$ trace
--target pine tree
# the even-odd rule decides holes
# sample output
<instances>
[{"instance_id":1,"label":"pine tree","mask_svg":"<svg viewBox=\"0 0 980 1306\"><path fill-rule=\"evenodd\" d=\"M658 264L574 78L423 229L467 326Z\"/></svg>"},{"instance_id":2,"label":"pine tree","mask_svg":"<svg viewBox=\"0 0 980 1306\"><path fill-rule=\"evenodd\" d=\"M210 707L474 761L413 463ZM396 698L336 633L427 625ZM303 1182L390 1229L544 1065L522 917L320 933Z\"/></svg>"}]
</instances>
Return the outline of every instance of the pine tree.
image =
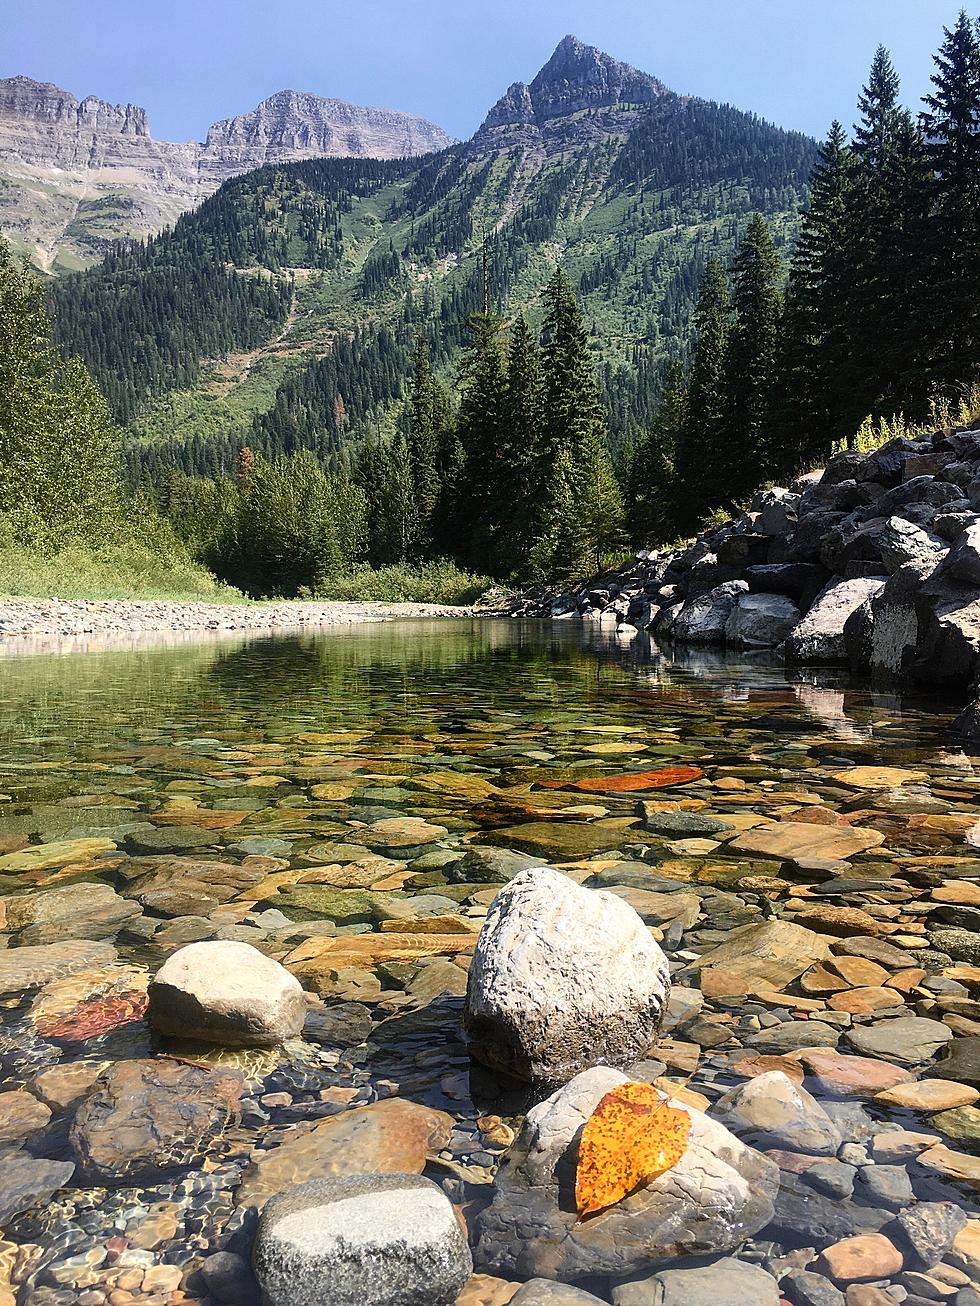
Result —
<instances>
[{"instance_id":1,"label":"pine tree","mask_svg":"<svg viewBox=\"0 0 980 1306\"><path fill-rule=\"evenodd\" d=\"M729 341L728 364L728 386L731 403L730 488L724 502L731 505L748 495L767 477L780 469L783 455L774 436L773 425L776 371L779 354L782 301L782 265L769 225L761 215L752 216L732 267L733 301L736 317Z\"/></svg>"},{"instance_id":2,"label":"pine tree","mask_svg":"<svg viewBox=\"0 0 980 1306\"><path fill-rule=\"evenodd\" d=\"M720 260L712 256L706 265L694 318L694 345L686 418L678 436L675 465L677 509L681 530L693 530L706 513L724 502L730 485L730 412L726 370L732 310L728 279Z\"/></svg>"},{"instance_id":3,"label":"pine tree","mask_svg":"<svg viewBox=\"0 0 980 1306\"><path fill-rule=\"evenodd\" d=\"M436 388L430 368L428 347L424 336L420 331L416 338L413 384L408 410L408 434L407 438L415 503L416 539L413 544L422 551L431 541L433 526L441 489L438 468L439 431L437 427Z\"/></svg>"},{"instance_id":4,"label":"pine tree","mask_svg":"<svg viewBox=\"0 0 980 1306\"><path fill-rule=\"evenodd\" d=\"M112 527L121 499L119 448L105 400L80 361L63 362L50 344L50 328L38 277L15 260L8 246L0 239L0 511L21 543L56 547L70 540L101 541Z\"/></svg>"},{"instance_id":5,"label":"pine tree","mask_svg":"<svg viewBox=\"0 0 980 1306\"><path fill-rule=\"evenodd\" d=\"M644 436L630 459L625 478L628 498L627 518L631 537L639 543L663 542L674 538L680 528L682 520L677 511L675 478L678 447L682 440L687 414L687 380L683 363L676 358L664 368L661 401L652 427Z\"/></svg>"},{"instance_id":6,"label":"pine tree","mask_svg":"<svg viewBox=\"0 0 980 1306\"><path fill-rule=\"evenodd\" d=\"M854 199L854 161L841 123L834 121L810 182L810 199L791 266L781 354L778 421L782 441L788 456L795 451L796 464L803 467L809 459L825 456L834 440L849 438L864 416L843 379L849 373L852 343L847 327L847 305L851 289L849 246Z\"/></svg>"},{"instance_id":7,"label":"pine tree","mask_svg":"<svg viewBox=\"0 0 980 1306\"><path fill-rule=\"evenodd\" d=\"M929 160L934 173L934 217L930 228L928 276L931 290L929 319L936 365L934 384L946 390L973 380L980 364L980 39L966 11L961 11L953 30L944 28L944 43L935 57L934 92L924 98L927 108L921 118Z\"/></svg>"},{"instance_id":8,"label":"pine tree","mask_svg":"<svg viewBox=\"0 0 980 1306\"><path fill-rule=\"evenodd\" d=\"M462 464L456 501L452 508L451 536L455 552L476 567L493 555L498 508L497 496L499 483L501 417L504 386L504 369L501 339L502 320L495 314L478 313L470 316L471 339L462 362L457 430L462 452Z\"/></svg>"},{"instance_id":9,"label":"pine tree","mask_svg":"<svg viewBox=\"0 0 980 1306\"><path fill-rule=\"evenodd\" d=\"M547 309L543 331L543 366L545 413L545 457L547 466L553 466L561 453L567 450L572 470L572 488L583 557L598 569L603 552L616 547L622 540L623 511L622 500L608 451L606 424L585 324L567 276L559 267L545 291ZM554 482L561 494L567 492L567 475Z\"/></svg>"},{"instance_id":10,"label":"pine tree","mask_svg":"<svg viewBox=\"0 0 980 1306\"><path fill-rule=\"evenodd\" d=\"M548 472L544 465L545 415L541 362L537 343L521 313L513 327L508 351L506 380L501 407L500 464L498 482L495 492L499 524L495 562L502 575L527 573L529 555L539 527L542 479Z\"/></svg>"}]
</instances>

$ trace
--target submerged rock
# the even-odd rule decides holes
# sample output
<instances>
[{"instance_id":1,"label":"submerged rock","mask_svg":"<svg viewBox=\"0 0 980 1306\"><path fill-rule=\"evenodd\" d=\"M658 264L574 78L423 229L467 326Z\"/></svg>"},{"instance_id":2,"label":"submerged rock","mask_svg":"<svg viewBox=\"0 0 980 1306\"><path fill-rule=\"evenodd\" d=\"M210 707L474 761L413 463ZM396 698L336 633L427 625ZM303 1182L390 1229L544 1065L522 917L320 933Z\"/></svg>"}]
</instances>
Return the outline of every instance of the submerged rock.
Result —
<instances>
[{"instance_id":1,"label":"submerged rock","mask_svg":"<svg viewBox=\"0 0 980 1306\"><path fill-rule=\"evenodd\" d=\"M239 1071L217 1070L165 1060L120 1061L110 1068L79 1107L70 1131L71 1147L80 1167L92 1179L111 1184L147 1179L198 1163L207 1144L220 1134L237 1110L245 1082Z\"/></svg>"},{"instance_id":2,"label":"submerged rock","mask_svg":"<svg viewBox=\"0 0 980 1306\"><path fill-rule=\"evenodd\" d=\"M499 1165L492 1204L476 1217L476 1261L494 1272L574 1281L591 1274L630 1275L657 1261L679 1255L715 1254L734 1248L770 1222L780 1173L772 1161L740 1142L720 1123L676 1100L673 1105L690 1114L692 1125L687 1151L675 1167L611 1207L583 1221L576 1214L574 1194L577 1141L583 1126L605 1095L629 1079L609 1066L584 1071L528 1113L518 1137Z\"/></svg>"},{"instance_id":3,"label":"submerged rock","mask_svg":"<svg viewBox=\"0 0 980 1306\"><path fill-rule=\"evenodd\" d=\"M234 941L208 941L190 944L172 954L150 982L148 1018L152 1027L161 1034L236 1047L271 1046L301 1033L309 1004L300 984L285 968L248 944Z\"/></svg>"},{"instance_id":4,"label":"submerged rock","mask_svg":"<svg viewBox=\"0 0 980 1306\"><path fill-rule=\"evenodd\" d=\"M316 1180L289 1188L269 1201L262 1215L253 1251L253 1266L268 1306L427 1306L452 1306L472 1271L472 1260L465 1236L451 1203L434 1183L418 1176L366 1174Z\"/></svg>"},{"instance_id":5,"label":"submerged rock","mask_svg":"<svg viewBox=\"0 0 980 1306\"><path fill-rule=\"evenodd\" d=\"M583 888L553 868L538 867L521 872L493 900L470 967L464 1020L472 1054L483 1063L521 1079L564 1082L587 1067L602 1064L626 1065L644 1054L656 1037L669 998L670 978L667 960L635 911L615 894Z\"/></svg>"}]
</instances>

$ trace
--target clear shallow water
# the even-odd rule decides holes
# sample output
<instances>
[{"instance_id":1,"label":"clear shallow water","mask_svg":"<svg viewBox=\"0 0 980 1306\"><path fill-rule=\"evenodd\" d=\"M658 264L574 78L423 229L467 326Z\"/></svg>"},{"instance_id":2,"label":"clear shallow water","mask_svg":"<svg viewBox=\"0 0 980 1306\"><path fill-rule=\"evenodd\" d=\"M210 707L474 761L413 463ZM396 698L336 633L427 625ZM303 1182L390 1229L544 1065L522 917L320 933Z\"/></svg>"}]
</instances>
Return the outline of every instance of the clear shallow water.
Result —
<instances>
[{"instance_id":1,"label":"clear shallow water","mask_svg":"<svg viewBox=\"0 0 980 1306\"><path fill-rule=\"evenodd\" d=\"M663 657L642 637L626 647L597 625L465 621L393 623L271 639L229 639L98 652L11 656L0 658L0 888L13 897L80 883L110 884L131 904L150 875L213 860L252 868L252 884L198 902L153 900L123 924L23 924L5 936L12 948L77 936L115 944L118 958L2 997L1 1090L37 1089L37 1075L55 1067L98 1066L152 1054L138 999L148 974L175 947L196 937L246 937L284 961L303 940L288 930L335 918L341 934L383 933L381 921L451 915L476 930L492 894L492 873L460 885L442 868L469 843L523 849L615 883L616 863L646 861L659 877L723 893L694 929L667 942L701 951L765 910L757 891L737 889L744 876L776 875L779 863L732 853L724 845L653 837L639 823L638 798L700 800L709 813L784 817L809 806L852 811L860 794L832 778L851 766L881 764L926 772L910 801L865 804L884 845L854 862L855 870L951 861L969 876L966 818L980 809L974 765L944 734L953 711L871 694L838 673L788 673L761 660L734 664L711 654ZM222 1053L197 1046L163 1050L244 1070L247 1080L240 1117L203 1149L205 1160L138 1182L96 1182L77 1173L59 1195L24 1207L5 1224L8 1241L33 1248L17 1262L23 1301L70 1301L112 1285L97 1250L165 1206L160 1242L117 1255L123 1269L169 1265L191 1274L202 1257L220 1247L247 1250L249 1222L234 1206L234 1191L252 1146L271 1146L291 1127L393 1094L446 1110L456 1123L448 1146L430 1170L458 1200L484 1184L528 1100L471 1067L458 1031L462 972L451 953L432 962L345 968L338 980L316 977L327 1003L357 1003L344 1030L323 1027L279 1053ZM680 789L616 795L555 788L581 779L676 765L696 765L705 777ZM57 1105L23 1145L34 1157L71 1158L67 1132L75 1105ZM373 838L374 822L418 818L438 828L421 847ZM710 1098L732 1082L721 1054L703 1054L692 1085ZM384 913L337 897L355 888L386 897ZM917 808L961 817L957 827L908 821ZM50 858L20 860L26 848L55 844ZM373 884L363 867L370 857L385 859ZM871 897L871 910L890 907L887 892Z\"/></svg>"}]
</instances>

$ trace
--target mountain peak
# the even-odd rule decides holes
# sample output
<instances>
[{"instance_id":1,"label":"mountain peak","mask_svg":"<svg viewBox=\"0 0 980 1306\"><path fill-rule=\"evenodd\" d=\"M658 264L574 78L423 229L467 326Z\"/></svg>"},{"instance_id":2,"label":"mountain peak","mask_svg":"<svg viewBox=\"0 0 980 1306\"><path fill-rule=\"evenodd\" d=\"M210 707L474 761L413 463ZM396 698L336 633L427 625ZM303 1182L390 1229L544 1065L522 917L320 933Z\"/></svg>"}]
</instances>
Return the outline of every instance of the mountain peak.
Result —
<instances>
[{"instance_id":1,"label":"mountain peak","mask_svg":"<svg viewBox=\"0 0 980 1306\"><path fill-rule=\"evenodd\" d=\"M491 111L483 125L484 129L497 126L538 123L593 108L610 107L621 103L638 104L649 103L670 92L661 82L569 34L562 39L547 62L529 84L514 83Z\"/></svg>"}]
</instances>

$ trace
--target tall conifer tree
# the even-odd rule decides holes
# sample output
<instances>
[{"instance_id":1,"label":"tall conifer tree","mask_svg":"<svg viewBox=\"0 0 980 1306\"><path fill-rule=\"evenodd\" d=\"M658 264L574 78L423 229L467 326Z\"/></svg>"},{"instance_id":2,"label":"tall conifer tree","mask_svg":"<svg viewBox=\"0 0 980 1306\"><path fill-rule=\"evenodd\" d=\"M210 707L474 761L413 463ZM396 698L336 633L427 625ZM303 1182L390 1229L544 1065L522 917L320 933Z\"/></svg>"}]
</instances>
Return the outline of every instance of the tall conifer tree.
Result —
<instances>
[{"instance_id":1,"label":"tall conifer tree","mask_svg":"<svg viewBox=\"0 0 980 1306\"><path fill-rule=\"evenodd\" d=\"M932 78L933 93L925 97L926 111L921 116L928 154L934 173L935 214L930 230L928 275L931 293L929 321L932 328L936 386L947 389L973 380L980 364L980 41L973 23L964 9L952 30L944 28L944 43L935 57L936 70Z\"/></svg>"},{"instance_id":2,"label":"tall conifer tree","mask_svg":"<svg viewBox=\"0 0 980 1306\"><path fill-rule=\"evenodd\" d=\"M781 453L773 434L773 404L780 336L782 264L769 225L761 215L752 216L732 267L733 301L736 317L729 339L728 368L731 409L731 440L729 470L729 491L724 501L728 505L751 493L761 481L779 467Z\"/></svg>"},{"instance_id":3,"label":"tall conifer tree","mask_svg":"<svg viewBox=\"0 0 980 1306\"><path fill-rule=\"evenodd\" d=\"M527 569L529 555L539 524L543 480L547 474L544 457L545 431L545 408L540 357L537 343L521 313L513 328L508 352L506 381L501 410L501 447L500 476L496 489L500 527L496 552L498 566L503 574L519 574Z\"/></svg>"},{"instance_id":4,"label":"tall conifer tree","mask_svg":"<svg viewBox=\"0 0 980 1306\"><path fill-rule=\"evenodd\" d=\"M726 364L732 312L728 278L719 258L712 256L706 265L694 318L694 345L686 417L678 436L675 467L678 510L681 530L693 530L706 511L723 503L729 487L729 410Z\"/></svg>"}]
</instances>

